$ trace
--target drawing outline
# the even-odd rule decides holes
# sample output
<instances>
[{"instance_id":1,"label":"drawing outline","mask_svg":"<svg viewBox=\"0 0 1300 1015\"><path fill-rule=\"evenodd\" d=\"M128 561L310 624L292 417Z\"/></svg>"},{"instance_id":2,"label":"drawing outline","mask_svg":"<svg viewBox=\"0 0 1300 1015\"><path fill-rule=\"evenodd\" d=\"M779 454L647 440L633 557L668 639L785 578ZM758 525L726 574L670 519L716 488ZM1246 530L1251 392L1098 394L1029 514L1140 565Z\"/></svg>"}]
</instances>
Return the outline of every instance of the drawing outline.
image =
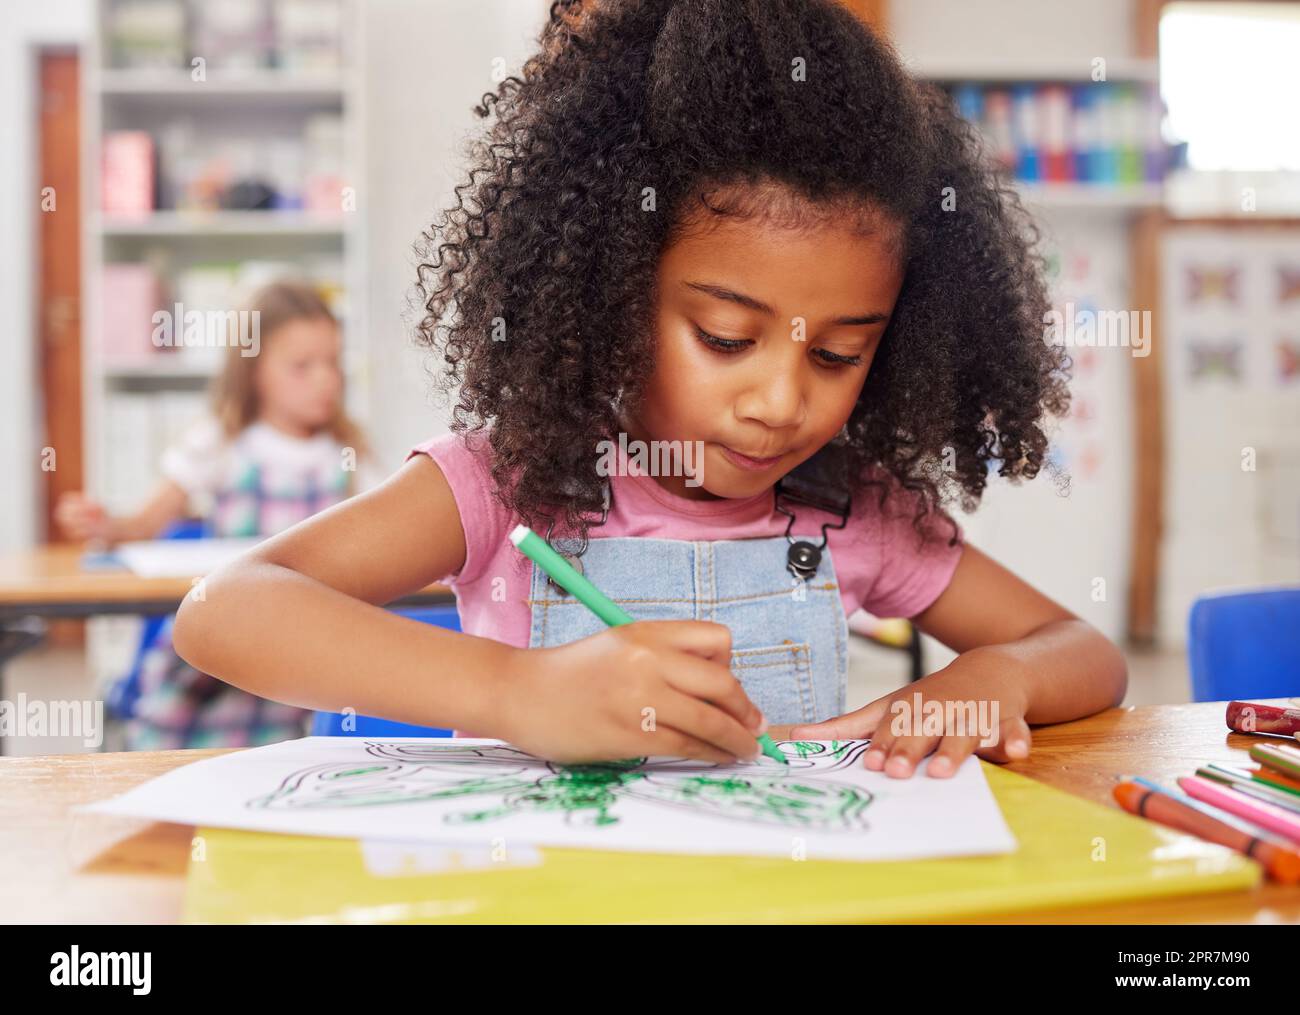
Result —
<instances>
[{"instance_id":1,"label":"drawing outline","mask_svg":"<svg viewBox=\"0 0 1300 1015\"><path fill-rule=\"evenodd\" d=\"M789 764L764 758L717 773L718 765L685 759L641 757L619 761L564 765L546 762L510 745L367 740L365 752L374 762L315 765L287 775L274 791L245 802L251 809L302 810L379 806L465 799L468 809L443 815L447 824L486 824L524 813L549 813L596 828L619 824L618 804L624 799L689 811L704 816L818 832L863 833L870 827L864 816L876 796L868 790L831 779L800 779L801 773L835 771L854 765L870 744L865 740L777 742ZM484 796L500 799L483 807Z\"/></svg>"}]
</instances>

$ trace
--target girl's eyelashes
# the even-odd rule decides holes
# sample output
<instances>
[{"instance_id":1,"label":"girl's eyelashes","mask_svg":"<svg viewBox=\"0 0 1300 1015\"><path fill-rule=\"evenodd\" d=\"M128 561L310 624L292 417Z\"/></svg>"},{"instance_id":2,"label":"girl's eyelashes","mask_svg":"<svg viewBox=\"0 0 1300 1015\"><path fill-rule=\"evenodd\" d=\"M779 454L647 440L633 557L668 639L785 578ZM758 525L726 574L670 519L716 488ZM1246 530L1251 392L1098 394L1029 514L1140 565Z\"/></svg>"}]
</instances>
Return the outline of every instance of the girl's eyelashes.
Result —
<instances>
[{"instance_id":1,"label":"girl's eyelashes","mask_svg":"<svg viewBox=\"0 0 1300 1015\"><path fill-rule=\"evenodd\" d=\"M709 333L695 325L696 336L705 344L720 351L733 352L754 344L752 340L746 340L726 339Z\"/></svg>"},{"instance_id":2,"label":"girl's eyelashes","mask_svg":"<svg viewBox=\"0 0 1300 1015\"><path fill-rule=\"evenodd\" d=\"M814 351L816 355L828 364L837 366L841 365L854 366L859 366L862 362L862 355L848 356L835 353L828 350L819 348Z\"/></svg>"},{"instance_id":3,"label":"girl's eyelashes","mask_svg":"<svg viewBox=\"0 0 1300 1015\"><path fill-rule=\"evenodd\" d=\"M754 344L753 340L728 339L708 333L698 326L695 326L696 335L706 345L724 353L734 353ZM838 354L822 348L813 349L815 357L824 365L830 367L857 366L862 363L862 355L848 356Z\"/></svg>"}]
</instances>

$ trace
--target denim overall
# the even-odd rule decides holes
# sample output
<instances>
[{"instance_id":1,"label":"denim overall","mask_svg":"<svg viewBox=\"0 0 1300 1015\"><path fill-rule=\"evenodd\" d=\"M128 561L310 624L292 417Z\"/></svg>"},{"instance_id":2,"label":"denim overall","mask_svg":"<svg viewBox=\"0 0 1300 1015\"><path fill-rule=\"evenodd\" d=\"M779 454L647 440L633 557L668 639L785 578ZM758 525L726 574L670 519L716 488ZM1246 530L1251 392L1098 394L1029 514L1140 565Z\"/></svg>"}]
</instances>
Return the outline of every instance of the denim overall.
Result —
<instances>
[{"instance_id":1,"label":"denim overall","mask_svg":"<svg viewBox=\"0 0 1300 1015\"><path fill-rule=\"evenodd\" d=\"M739 540L697 541L625 537L591 538L580 560L584 575L636 620L699 620L725 624L732 633L731 669L752 701L772 724L811 723L843 714L845 707L848 629L829 546L823 549L820 565L811 580L798 581L786 567L788 540L785 536ZM585 606L547 580L545 573L533 566L529 601L531 612L530 649L559 645L598 633L606 625ZM789 535L818 544L824 536L806 508L800 510Z\"/></svg>"}]
</instances>

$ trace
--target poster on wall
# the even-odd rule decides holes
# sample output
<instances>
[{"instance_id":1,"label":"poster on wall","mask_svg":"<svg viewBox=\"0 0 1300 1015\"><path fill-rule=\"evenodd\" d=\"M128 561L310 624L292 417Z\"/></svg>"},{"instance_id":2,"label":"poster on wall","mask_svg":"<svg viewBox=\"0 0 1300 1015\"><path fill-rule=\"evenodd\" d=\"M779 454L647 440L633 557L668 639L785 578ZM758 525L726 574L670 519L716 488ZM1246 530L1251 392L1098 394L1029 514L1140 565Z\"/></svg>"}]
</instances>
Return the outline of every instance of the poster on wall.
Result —
<instances>
[{"instance_id":1,"label":"poster on wall","mask_svg":"<svg viewBox=\"0 0 1300 1015\"><path fill-rule=\"evenodd\" d=\"M1212 588L1292 581L1300 569L1300 235L1271 228L1188 226L1169 230L1163 240L1161 301L1165 408L1166 474L1160 610L1161 639L1175 645L1184 643L1186 619L1195 597Z\"/></svg>"}]
</instances>

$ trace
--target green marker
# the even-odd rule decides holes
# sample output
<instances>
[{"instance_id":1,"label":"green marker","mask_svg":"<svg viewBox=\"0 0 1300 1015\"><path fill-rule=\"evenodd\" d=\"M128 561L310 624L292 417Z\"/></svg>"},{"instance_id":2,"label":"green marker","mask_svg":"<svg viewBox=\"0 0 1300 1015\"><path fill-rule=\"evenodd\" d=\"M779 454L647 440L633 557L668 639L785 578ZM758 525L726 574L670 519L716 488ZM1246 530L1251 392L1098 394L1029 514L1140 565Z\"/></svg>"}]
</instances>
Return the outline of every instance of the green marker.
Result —
<instances>
[{"instance_id":1,"label":"green marker","mask_svg":"<svg viewBox=\"0 0 1300 1015\"><path fill-rule=\"evenodd\" d=\"M510 535L511 542L560 586L573 595L609 626L619 626L631 623L635 620L607 597L579 572L544 539L525 525L517 525ZM764 733L756 738L764 754L788 766L788 761L768 734Z\"/></svg>"}]
</instances>

